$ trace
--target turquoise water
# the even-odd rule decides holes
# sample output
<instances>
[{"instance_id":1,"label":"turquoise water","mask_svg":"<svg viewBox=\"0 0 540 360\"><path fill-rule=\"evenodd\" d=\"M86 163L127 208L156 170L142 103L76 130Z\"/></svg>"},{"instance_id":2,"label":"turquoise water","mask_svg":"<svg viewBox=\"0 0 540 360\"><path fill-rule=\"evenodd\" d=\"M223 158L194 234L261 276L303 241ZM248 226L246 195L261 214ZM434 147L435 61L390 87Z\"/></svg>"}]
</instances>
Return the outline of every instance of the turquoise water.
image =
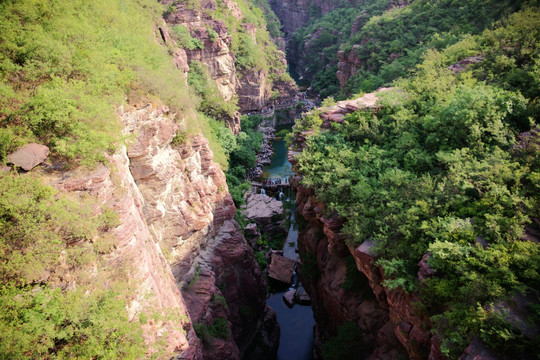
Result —
<instances>
[{"instance_id":1,"label":"turquoise water","mask_svg":"<svg viewBox=\"0 0 540 360\"><path fill-rule=\"evenodd\" d=\"M271 164L267 166L263 167L263 178L281 178L283 179L294 174L291 169L291 164L287 158L287 153L288 149L284 140L280 140L278 141L274 141L272 145L273 147L274 153L271 159ZM276 128L276 133L282 129L291 129L292 125L282 126Z\"/></svg>"}]
</instances>

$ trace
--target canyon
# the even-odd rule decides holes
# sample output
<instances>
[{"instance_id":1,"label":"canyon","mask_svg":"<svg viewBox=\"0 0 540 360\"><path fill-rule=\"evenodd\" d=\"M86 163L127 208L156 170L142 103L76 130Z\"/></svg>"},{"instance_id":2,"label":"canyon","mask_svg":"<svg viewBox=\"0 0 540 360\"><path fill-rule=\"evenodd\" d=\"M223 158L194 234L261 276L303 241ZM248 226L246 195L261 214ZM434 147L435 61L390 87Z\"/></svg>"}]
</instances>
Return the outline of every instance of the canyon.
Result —
<instances>
[{"instance_id":1,"label":"canyon","mask_svg":"<svg viewBox=\"0 0 540 360\"><path fill-rule=\"evenodd\" d=\"M293 357L279 344L284 332L289 338L285 346L295 346L294 321L306 320L309 329L302 328L308 348L297 352L307 359L319 360L339 356L341 350L355 350L354 358L373 360L410 359L448 360L432 319L423 308L421 293L387 285L392 278L380 264L381 250L371 237L355 244L346 233L347 216L341 216L303 181L305 170L299 161L313 136L349 125L356 113L374 115L384 111L381 99L391 108L409 95L404 90L388 86L349 100L324 102L319 109L320 100L314 92L301 92L287 73L290 64L302 80L311 80L312 46L324 32L321 28L303 45L293 44L293 34L307 24L313 15L322 16L339 8L345 2L312 0L268 0L268 4L282 24L283 36L271 38L265 27L264 8L256 3L230 0L161 0L152 33L152 43L167 54L175 72L166 81L183 85L184 97L169 99L131 79L113 110L120 134L111 147L101 149L101 159L92 165L60 154L66 140L49 140L50 133L28 137L33 141L5 154L5 165L0 167L0 178L32 177L55 190L53 199L64 198L89 209L92 218L109 217L109 222L88 238L67 234L66 249L81 247L80 255L103 238L111 244L95 251L99 257L80 266L62 250L56 268L43 271L29 283L37 294L48 285L66 292L78 289L109 289L121 283L124 289L128 323L139 325L145 353L132 356L189 360L286 359ZM254 169L226 168L233 147L253 129L242 129L242 115L262 115L254 132L264 132L262 149ZM335 53L336 80L342 90L354 75L370 66L356 55L365 44L361 43ZM513 303L496 303L529 339L537 335L536 328L528 325L525 308L533 302L523 294L512 299ZM460 355L459 360L495 360L500 358L475 335ZM414 266L415 280L421 285L436 275L429 252L422 250L423 258ZM489 57L482 54L469 57L445 68L455 76ZM537 146L537 132L521 132L521 143L514 146L515 152ZM350 137L379 126L375 119L366 117ZM239 199L228 176L236 172L246 186ZM273 138L279 124L289 131L294 119L300 119L285 140ZM278 170L268 166L272 158L272 141L280 144ZM524 234L530 242L538 243L537 234L531 224ZM352 35L368 20L362 13L353 23ZM385 9L402 9L409 1L390 1ZM351 329L347 342L334 344L344 329ZM473 246L487 248L492 245L478 237ZM362 7L364 0L347 0L347 6ZM280 325L276 311L291 317ZM53 352L64 344L58 339L51 347ZM62 223L51 230L63 235ZM195 88L208 85L216 93ZM317 124L305 129L303 120ZM219 102L219 111L207 104ZM139 76L138 69L125 78ZM25 119L25 114L5 119ZM254 59L248 49L256 49ZM68 78L77 78L76 70Z\"/></svg>"}]
</instances>

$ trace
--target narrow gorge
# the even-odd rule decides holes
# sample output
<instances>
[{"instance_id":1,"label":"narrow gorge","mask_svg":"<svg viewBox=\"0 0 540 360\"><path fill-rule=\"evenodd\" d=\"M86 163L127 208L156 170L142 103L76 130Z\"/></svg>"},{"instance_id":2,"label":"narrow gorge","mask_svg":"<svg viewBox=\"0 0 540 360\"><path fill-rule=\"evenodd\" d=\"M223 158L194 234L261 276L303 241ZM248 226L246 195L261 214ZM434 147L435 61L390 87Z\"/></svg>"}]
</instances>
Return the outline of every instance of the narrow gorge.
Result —
<instances>
[{"instance_id":1,"label":"narrow gorge","mask_svg":"<svg viewBox=\"0 0 540 360\"><path fill-rule=\"evenodd\" d=\"M466 4L448 0L94 0L5 0L0 5L0 359L35 359L338 360L448 359L471 360L540 359L540 181L539 98L540 20L539 1L473 0Z\"/></svg>"}]
</instances>

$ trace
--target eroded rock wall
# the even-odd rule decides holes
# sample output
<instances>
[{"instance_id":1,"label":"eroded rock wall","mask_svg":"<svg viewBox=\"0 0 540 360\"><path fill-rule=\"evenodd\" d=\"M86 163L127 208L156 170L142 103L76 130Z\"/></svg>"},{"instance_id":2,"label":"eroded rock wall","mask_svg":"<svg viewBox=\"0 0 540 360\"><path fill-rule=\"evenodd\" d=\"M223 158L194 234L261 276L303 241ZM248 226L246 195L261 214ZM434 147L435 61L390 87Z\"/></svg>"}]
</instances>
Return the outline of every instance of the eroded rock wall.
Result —
<instances>
[{"instance_id":1,"label":"eroded rock wall","mask_svg":"<svg viewBox=\"0 0 540 360\"><path fill-rule=\"evenodd\" d=\"M301 274L303 283L313 300L314 315L318 325L316 338L324 339L333 334L339 325L346 321L354 321L365 334L366 350L364 358L372 360L402 358L440 360L447 359L442 355L439 341L430 331L432 326L428 317L419 310L420 298L414 293L406 293L401 288L390 289L383 286L385 275L383 269L375 264L379 256L374 245L368 238L358 247L349 246L341 232L342 227L346 220L334 214L328 215L325 211L325 204L317 201L313 190L300 186L301 173L295 167L295 158L300 153L309 132L298 134L295 140L298 151L289 151L289 160L298 174L294 182L297 188L297 206L296 218L299 225L299 248L303 262ZM333 122L343 122L345 114L361 109L370 109L374 111L378 109L377 98L381 92L394 91L396 96L405 95L398 90L390 88L381 88L377 92L368 94L354 100L342 101L333 106L320 109L323 122L322 129L329 129ZM355 291L346 290L343 286L347 277L347 259L353 258L355 266ZM472 358L488 354L476 339L466 350L462 358ZM426 262L427 253L418 264L418 277L420 281L432 275L433 271Z\"/></svg>"},{"instance_id":2,"label":"eroded rock wall","mask_svg":"<svg viewBox=\"0 0 540 360\"><path fill-rule=\"evenodd\" d=\"M295 85L288 81L279 81L279 74L275 74L278 81L270 81L268 71L256 68L250 69L238 69L235 63L235 57L231 50L233 40L225 23L221 20L215 19L212 14L217 10L216 0L204 0L194 5L187 2L163 0L164 4L171 6L171 11L164 17L168 24L185 26L193 37L203 42L203 49L185 50L188 63L195 60L206 64L212 78L216 83L220 93L225 101L233 101L237 96L239 109L241 113L260 110L269 102L274 89L281 97L294 96L295 90ZM240 21L244 21L244 15L237 3L231 0L227 0L222 3L230 15ZM244 32L250 36L256 45L263 47L267 44L257 44L257 25L246 22L242 24ZM239 117L235 116L231 119L226 119L233 132L237 133L239 129ZM286 64L285 53L279 52L281 56L281 61ZM218 37L209 34L212 30L216 33Z\"/></svg>"},{"instance_id":3,"label":"eroded rock wall","mask_svg":"<svg viewBox=\"0 0 540 360\"><path fill-rule=\"evenodd\" d=\"M119 226L111 230L114 237L114 251L106 257L106 270L124 276L132 283L132 297L127 310L131 320L138 321L140 314L158 314L142 325L149 355L165 346L168 353L180 355L182 359L239 359L250 349L270 356L277 351L279 328L272 310L266 307L266 283L238 224L234 219L235 207L228 190L223 172L212 159L213 155L208 145L208 140L201 135L194 136L182 144L172 145L171 141L180 127L173 113L155 101L126 106L119 111L129 142L108 158L107 164L90 170L83 168L48 173L47 177L52 184L62 191L96 198L119 215ZM205 329L217 329L209 336L201 335Z\"/></svg>"},{"instance_id":4,"label":"eroded rock wall","mask_svg":"<svg viewBox=\"0 0 540 360\"><path fill-rule=\"evenodd\" d=\"M259 333L270 310L265 307L266 285L238 223L233 219L236 209L229 193L223 172L212 160L213 155L208 145L208 140L201 135L193 137L183 144L171 146L171 141L178 127L166 108L147 105L122 113L127 131L137 136L137 140L127 148L131 172L144 200L143 209L153 240L160 245L171 268L177 285L181 290L192 324L201 327L212 328L219 318L226 320L229 336L202 338L202 356L206 359L239 359ZM278 344L264 344L271 349Z\"/></svg>"},{"instance_id":5,"label":"eroded rock wall","mask_svg":"<svg viewBox=\"0 0 540 360\"><path fill-rule=\"evenodd\" d=\"M368 359L397 359L404 355L404 350L395 335L393 323L389 315L388 304L385 300L381 301L374 293L367 278L363 275L360 282L356 284L354 289L348 289L344 286L347 276L347 258L352 256L339 233L344 221L335 217L324 217L322 213L325 205L316 201L313 192L299 185L297 189L297 205L296 218L299 223L299 237L298 242L303 264L301 272L302 283L311 297L314 316L317 323L316 332L316 351L320 357L321 349L321 341L335 335L339 326L346 322L355 322L362 331L364 335L361 347L366 351L362 354L358 354L359 358Z\"/></svg>"}]
</instances>

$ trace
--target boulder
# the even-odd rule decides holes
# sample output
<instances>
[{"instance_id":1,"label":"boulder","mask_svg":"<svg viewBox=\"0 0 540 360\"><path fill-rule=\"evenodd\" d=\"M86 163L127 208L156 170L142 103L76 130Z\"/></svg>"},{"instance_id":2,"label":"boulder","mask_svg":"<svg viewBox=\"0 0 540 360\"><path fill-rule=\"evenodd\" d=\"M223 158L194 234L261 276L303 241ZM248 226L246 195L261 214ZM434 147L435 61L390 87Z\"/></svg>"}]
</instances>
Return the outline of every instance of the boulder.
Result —
<instances>
[{"instance_id":1,"label":"boulder","mask_svg":"<svg viewBox=\"0 0 540 360\"><path fill-rule=\"evenodd\" d=\"M496 360L500 358L487 349L483 343L479 339L475 337L472 342L465 350L459 360Z\"/></svg>"},{"instance_id":2,"label":"boulder","mask_svg":"<svg viewBox=\"0 0 540 360\"><path fill-rule=\"evenodd\" d=\"M293 307L295 302L295 298L296 290L292 289L294 290L290 290L284 293L283 298L283 300L287 306L291 308Z\"/></svg>"},{"instance_id":3,"label":"boulder","mask_svg":"<svg viewBox=\"0 0 540 360\"><path fill-rule=\"evenodd\" d=\"M293 273L295 262L292 260L276 254L271 254L271 262L268 271L268 277L282 282L288 284L292 282Z\"/></svg>"},{"instance_id":4,"label":"boulder","mask_svg":"<svg viewBox=\"0 0 540 360\"><path fill-rule=\"evenodd\" d=\"M426 253L419 262L418 264L419 268L418 275L418 280L421 282L425 282L427 278L431 277L435 274L435 270L433 270L427 261L431 256L429 253Z\"/></svg>"},{"instance_id":5,"label":"boulder","mask_svg":"<svg viewBox=\"0 0 540 360\"><path fill-rule=\"evenodd\" d=\"M246 204L242 210L244 215L250 220L254 221L258 226L261 232L272 236L279 233L284 234L286 231L281 225L283 221L282 217L283 211L282 202L275 199L264 194L252 194L246 199Z\"/></svg>"},{"instance_id":6,"label":"boulder","mask_svg":"<svg viewBox=\"0 0 540 360\"><path fill-rule=\"evenodd\" d=\"M245 236L249 238L256 238L260 236L261 235L259 230L256 224L255 223L251 223L247 225L246 226L244 232Z\"/></svg>"},{"instance_id":7,"label":"boulder","mask_svg":"<svg viewBox=\"0 0 540 360\"><path fill-rule=\"evenodd\" d=\"M295 295L295 302L301 305L311 305L311 299L303 287L300 287L296 290Z\"/></svg>"},{"instance_id":8,"label":"boulder","mask_svg":"<svg viewBox=\"0 0 540 360\"><path fill-rule=\"evenodd\" d=\"M29 143L8 156L7 158L8 162L16 166L18 166L27 171L32 170L36 166L43 162L47 157L49 153L49 149L47 146L35 143Z\"/></svg>"}]
</instances>

